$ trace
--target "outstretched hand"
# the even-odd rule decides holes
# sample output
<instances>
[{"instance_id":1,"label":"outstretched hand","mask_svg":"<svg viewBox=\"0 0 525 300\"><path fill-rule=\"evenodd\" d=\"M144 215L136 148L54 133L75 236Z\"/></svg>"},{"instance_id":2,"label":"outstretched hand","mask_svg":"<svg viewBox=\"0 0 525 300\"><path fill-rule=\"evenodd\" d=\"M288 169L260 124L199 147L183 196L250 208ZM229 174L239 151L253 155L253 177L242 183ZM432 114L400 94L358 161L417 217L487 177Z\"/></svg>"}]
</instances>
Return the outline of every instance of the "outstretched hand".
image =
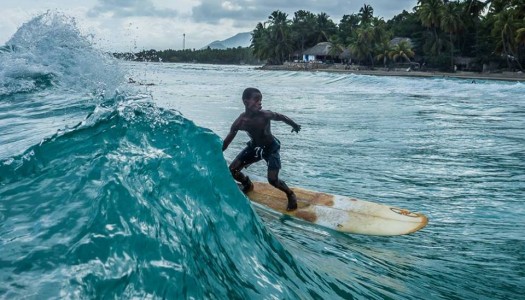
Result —
<instances>
[{"instance_id":1,"label":"outstretched hand","mask_svg":"<svg viewBox=\"0 0 525 300\"><path fill-rule=\"evenodd\" d=\"M301 130L301 126L299 125L295 125L297 126L294 126L291 132L293 133L294 132L300 133L298 132Z\"/></svg>"}]
</instances>

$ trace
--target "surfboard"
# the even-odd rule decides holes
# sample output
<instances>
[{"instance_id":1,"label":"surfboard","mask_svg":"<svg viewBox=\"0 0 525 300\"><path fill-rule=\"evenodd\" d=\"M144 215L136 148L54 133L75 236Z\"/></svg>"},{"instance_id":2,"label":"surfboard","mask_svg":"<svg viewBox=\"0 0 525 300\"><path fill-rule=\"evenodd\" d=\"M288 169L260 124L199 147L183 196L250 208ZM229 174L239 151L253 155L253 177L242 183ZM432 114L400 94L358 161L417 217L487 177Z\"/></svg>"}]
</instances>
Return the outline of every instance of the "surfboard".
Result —
<instances>
[{"instance_id":1,"label":"surfboard","mask_svg":"<svg viewBox=\"0 0 525 300\"><path fill-rule=\"evenodd\" d=\"M343 196L313 191L297 187L291 187L297 196L298 208L293 211L286 211L287 199L284 193L267 183L259 182L254 182L254 189L246 194L251 201L258 203L278 212L318 225L341 232L368 235L389 236L403 235L413 233L425 227L429 220L424 214L413 212L409 210Z\"/></svg>"}]
</instances>

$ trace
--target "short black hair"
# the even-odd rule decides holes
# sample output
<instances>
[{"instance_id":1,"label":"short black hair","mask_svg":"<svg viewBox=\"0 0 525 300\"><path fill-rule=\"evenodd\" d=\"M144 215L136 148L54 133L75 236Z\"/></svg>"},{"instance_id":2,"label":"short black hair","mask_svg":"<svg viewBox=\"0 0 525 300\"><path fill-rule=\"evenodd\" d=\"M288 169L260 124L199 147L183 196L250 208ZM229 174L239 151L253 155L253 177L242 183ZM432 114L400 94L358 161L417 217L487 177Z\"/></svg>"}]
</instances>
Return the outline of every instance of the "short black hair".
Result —
<instances>
[{"instance_id":1,"label":"short black hair","mask_svg":"<svg viewBox=\"0 0 525 300\"><path fill-rule=\"evenodd\" d=\"M246 100L251 98L254 93L258 93L262 94L261 93L259 89L250 87L245 89L242 95L242 100Z\"/></svg>"}]
</instances>

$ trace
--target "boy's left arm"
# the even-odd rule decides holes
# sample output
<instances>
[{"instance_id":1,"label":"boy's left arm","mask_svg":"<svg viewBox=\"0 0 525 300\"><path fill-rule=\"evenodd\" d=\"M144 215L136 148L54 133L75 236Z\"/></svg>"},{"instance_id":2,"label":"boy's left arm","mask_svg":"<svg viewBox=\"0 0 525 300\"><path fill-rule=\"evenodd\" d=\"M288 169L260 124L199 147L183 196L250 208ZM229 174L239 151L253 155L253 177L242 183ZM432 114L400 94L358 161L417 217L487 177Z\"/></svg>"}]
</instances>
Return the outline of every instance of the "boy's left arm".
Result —
<instances>
[{"instance_id":1,"label":"boy's left arm","mask_svg":"<svg viewBox=\"0 0 525 300\"><path fill-rule=\"evenodd\" d=\"M273 120L280 121L284 122L293 128L292 131L293 132L299 132L301 128L301 126L296 123L291 119L285 115L273 112L270 112L273 114L272 119Z\"/></svg>"}]
</instances>

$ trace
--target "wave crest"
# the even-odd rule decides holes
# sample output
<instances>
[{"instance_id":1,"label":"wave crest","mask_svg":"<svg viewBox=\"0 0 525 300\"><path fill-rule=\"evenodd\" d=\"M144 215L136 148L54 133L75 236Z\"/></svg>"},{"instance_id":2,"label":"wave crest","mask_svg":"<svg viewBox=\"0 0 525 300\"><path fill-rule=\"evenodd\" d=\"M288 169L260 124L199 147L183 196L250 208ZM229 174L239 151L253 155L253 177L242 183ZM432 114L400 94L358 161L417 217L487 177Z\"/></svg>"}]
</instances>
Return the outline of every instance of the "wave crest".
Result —
<instances>
[{"instance_id":1,"label":"wave crest","mask_svg":"<svg viewBox=\"0 0 525 300\"><path fill-rule=\"evenodd\" d=\"M60 13L48 11L23 24L13 36L0 51L0 96L24 92L29 92L54 86L58 86L69 90L93 92L99 94L115 90L125 77L113 58L92 47L87 37L83 36L77 28L75 20Z\"/></svg>"}]
</instances>

